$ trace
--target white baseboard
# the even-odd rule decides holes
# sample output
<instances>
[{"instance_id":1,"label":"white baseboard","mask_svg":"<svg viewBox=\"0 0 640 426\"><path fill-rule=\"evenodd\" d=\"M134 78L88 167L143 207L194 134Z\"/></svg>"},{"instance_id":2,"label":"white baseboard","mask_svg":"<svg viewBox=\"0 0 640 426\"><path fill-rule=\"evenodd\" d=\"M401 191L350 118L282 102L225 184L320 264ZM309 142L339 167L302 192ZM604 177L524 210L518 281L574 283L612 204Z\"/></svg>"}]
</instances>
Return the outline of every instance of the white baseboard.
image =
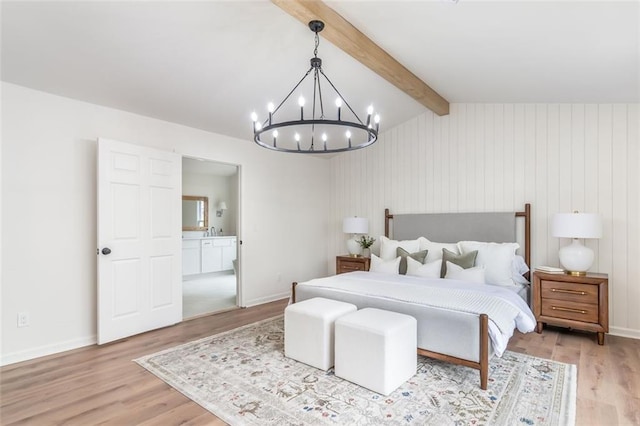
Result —
<instances>
[{"instance_id":1,"label":"white baseboard","mask_svg":"<svg viewBox=\"0 0 640 426\"><path fill-rule=\"evenodd\" d=\"M290 291L285 291L287 292L280 293L273 295L248 301L247 300L244 307L250 307L259 305L279 300L285 299L290 297L291 293Z\"/></svg>"},{"instance_id":2,"label":"white baseboard","mask_svg":"<svg viewBox=\"0 0 640 426\"><path fill-rule=\"evenodd\" d=\"M97 337L94 335L86 337L53 344L16 352L1 355L0 366L3 366L29 360L66 351L92 345L97 343Z\"/></svg>"},{"instance_id":3,"label":"white baseboard","mask_svg":"<svg viewBox=\"0 0 640 426\"><path fill-rule=\"evenodd\" d=\"M640 339L640 330L631 329L619 327L610 327L609 330L609 334L617 336L631 338L636 339Z\"/></svg>"}]
</instances>

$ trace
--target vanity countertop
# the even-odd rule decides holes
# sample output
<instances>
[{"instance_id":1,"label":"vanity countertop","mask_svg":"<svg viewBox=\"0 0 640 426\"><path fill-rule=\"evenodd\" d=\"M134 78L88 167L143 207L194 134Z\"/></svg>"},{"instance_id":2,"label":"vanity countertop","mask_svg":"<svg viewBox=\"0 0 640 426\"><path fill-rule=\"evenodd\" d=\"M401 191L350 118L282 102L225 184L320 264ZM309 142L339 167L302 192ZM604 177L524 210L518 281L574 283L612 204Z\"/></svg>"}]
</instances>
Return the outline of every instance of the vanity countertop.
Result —
<instances>
[{"instance_id":1,"label":"vanity countertop","mask_svg":"<svg viewBox=\"0 0 640 426\"><path fill-rule=\"evenodd\" d=\"M222 236L203 236L197 237L199 236L194 236L182 237L183 240L202 240L217 239L221 239L236 238L236 236L234 235L224 235Z\"/></svg>"}]
</instances>

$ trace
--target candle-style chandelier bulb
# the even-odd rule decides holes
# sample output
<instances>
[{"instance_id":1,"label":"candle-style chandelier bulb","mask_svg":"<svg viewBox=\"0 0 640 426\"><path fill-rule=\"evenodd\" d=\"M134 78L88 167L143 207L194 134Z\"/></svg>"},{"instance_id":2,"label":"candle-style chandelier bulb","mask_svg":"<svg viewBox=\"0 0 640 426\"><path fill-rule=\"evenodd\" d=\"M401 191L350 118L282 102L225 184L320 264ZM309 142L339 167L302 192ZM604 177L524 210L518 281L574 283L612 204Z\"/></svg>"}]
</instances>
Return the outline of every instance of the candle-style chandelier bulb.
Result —
<instances>
[{"instance_id":1,"label":"candle-style chandelier bulb","mask_svg":"<svg viewBox=\"0 0 640 426\"><path fill-rule=\"evenodd\" d=\"M255 122L258 120L257 114L255 111L251 113L251 119L254 123Z\"/></svg>"}]
</instances>

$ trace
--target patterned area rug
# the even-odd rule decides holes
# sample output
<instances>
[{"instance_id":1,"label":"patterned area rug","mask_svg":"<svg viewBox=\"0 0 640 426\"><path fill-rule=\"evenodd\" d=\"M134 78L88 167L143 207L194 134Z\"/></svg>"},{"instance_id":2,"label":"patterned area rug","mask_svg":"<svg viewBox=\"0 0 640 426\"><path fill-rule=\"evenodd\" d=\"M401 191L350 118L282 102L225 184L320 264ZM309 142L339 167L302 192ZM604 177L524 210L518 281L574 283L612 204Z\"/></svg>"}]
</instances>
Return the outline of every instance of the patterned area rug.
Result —
<instances>
[{"instance_id":1,"label":"patterned area rug","mask_svg":"<svg viewBox=\"0 0 640 426\"><path fill-rule=\"evenodd\" d=\"M371 425L375 424L456 425L573 425L575 420L576 386L576 366L506 351L502 358L491 359L488 391L479 389L479 371L418 356L418 373L387 398L337 377L331 371L325 372L284 357L283 352L283 320L280 316L176 347L138 359L136 362L223 420L233 425Z\"/></svg>"}]
</instances>

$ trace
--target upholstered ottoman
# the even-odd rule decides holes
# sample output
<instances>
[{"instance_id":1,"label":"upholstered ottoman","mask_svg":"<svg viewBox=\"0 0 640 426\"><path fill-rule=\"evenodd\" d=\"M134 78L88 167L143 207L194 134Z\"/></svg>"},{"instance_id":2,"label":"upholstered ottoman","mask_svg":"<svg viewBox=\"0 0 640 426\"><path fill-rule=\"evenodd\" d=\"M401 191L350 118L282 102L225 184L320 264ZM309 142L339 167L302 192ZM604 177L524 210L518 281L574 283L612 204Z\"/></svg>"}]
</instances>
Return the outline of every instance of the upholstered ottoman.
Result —
<instances>
[{"instance_id":1,"label":"upholstered ottoman","mask_svg":"<svg viewBox=\"0 0 640 426\"><path fill-rule=\"evenodd\" d=\"M336 320L335 327L335 375L384 395L388 395L403 383L416 374L417 364L417 319L407 315L373 308L366 308L354 313L343 316Z\"/></svg>"},{"instance_id":2,"label":"upholstered ottoman","mask_svg":"<svg viewBox=\"0 0 640 426\"><path fill-rule=\"evenodd\" d=\"M337 318L356 311L357 307L353 304L322 298L314 298L286 306L284 314L284 338L285 356L323 370L327 370L334 365L334 323Z\"/></svg>"}]
</instances>

